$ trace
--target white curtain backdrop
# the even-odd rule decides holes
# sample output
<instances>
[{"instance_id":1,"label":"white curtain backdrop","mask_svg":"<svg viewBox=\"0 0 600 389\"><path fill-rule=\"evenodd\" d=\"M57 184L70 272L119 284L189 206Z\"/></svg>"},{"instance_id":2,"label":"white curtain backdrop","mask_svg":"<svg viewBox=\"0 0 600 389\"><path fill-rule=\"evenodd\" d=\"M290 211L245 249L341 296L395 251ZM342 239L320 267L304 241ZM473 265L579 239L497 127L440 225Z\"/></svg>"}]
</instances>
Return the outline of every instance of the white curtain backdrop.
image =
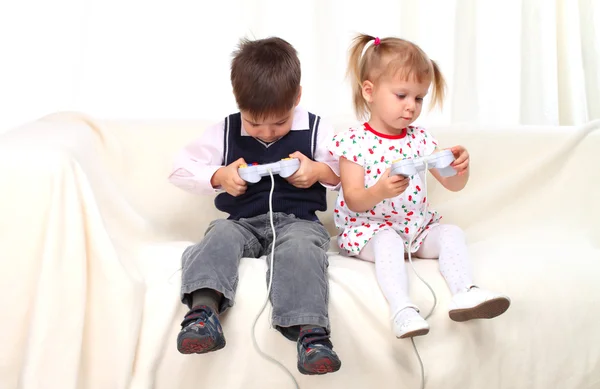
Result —
<instances>
[{"instance_id":1,"label":"white curtain backdrop","mask_svg":"<svg viewBox=\"0 0 600 389\"><path fill-rule=\"evenodd\" d=\"M347 48L354 33L363 32L378 36L395 35L416 41L441 67L448 81L449 93L444 110L423 114L419 123L576 124L600 117L600 0L368 0L232 0L210 1L186 0L2 0L0 6L0 131L58 110L75 110L106 118L199 118L218 119L235 109L229 81L229 64L231 53L241 36L260 38L275 35L288 39L298 50L303 68L303 105L327 117L353 116L348 83L345 77Z\"/></svg>"}]
</instances>

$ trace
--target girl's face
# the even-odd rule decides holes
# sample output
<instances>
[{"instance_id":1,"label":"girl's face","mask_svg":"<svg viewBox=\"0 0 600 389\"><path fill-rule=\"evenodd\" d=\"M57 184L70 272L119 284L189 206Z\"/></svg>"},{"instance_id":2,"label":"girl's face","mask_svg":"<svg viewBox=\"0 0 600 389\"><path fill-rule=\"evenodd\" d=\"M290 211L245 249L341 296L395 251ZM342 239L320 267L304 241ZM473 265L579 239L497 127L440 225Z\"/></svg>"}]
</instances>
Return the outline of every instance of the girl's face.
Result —
<instances>
[{"instance_id":1,"label":"girl's face","mask_svg":"<svg viewBox=\"0 0 600 389\"><path fill-rule=\"evenodd\" d=\"M412 78L407 80L382 78L376 85L367 80L363 84L363 96L368 103L371 113L371 121L381 129L394 133L398 132L405 128L415 121L419 116L422 110L423 100L427 93L430 86L431 80L426 80L419 82Z\"/></svg>"}]
</instances>

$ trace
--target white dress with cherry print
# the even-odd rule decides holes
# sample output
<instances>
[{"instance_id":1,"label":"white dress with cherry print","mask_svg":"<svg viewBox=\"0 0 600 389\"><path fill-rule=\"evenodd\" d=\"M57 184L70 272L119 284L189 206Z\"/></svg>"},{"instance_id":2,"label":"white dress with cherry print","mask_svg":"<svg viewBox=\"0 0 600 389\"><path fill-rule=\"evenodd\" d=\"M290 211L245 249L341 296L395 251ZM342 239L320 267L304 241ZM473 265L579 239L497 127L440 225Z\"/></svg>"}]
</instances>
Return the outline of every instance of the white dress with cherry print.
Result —
<instances>
[{"instance_id":1,"label":"white dress with cherry print","mask_svg":"<svg viewBox=\"0 0 600 389\"><path fill-rule=\"evenodd\" d=\"M390 227L402 236L407 252L409 240L413 238L412 252L416 252L426 236L429 228L439 223L440 217L438 213L429 209L424 213L426 201L423 190L426 171L410 177L410 183L405 192L394 198L384 200L367 212L357 213L347 208L341 188L334 212L334 220L339 231L338 246L349 255L357 255L378 230ZM351 128L336 135L329 146L330 153L340 158L345 158L362 166L365 171L365 188L369 188L377 182L381 175L397 159L421 157L433 153L437 145L435 140L424 128L411 126L405 129L401 135L392 136L379 133L365 123L362 127Z\"/></svg>"}]
</instances>

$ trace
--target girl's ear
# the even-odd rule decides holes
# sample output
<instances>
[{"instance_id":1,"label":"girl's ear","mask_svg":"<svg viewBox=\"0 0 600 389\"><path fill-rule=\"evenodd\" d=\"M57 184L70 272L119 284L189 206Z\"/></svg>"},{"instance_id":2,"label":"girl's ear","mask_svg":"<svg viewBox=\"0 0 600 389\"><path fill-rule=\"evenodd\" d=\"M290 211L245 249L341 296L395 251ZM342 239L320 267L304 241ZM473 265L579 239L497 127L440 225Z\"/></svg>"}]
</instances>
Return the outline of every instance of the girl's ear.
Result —
<instances>
[{"instance_id":1,"label":"girl's ear","mask_svg":"<svg viewBox=\"0 0 600 389\"><path fill-rule=\"evenodd\" d=\"M368 104L372 103L373 95L373 84L370 80L365 80L362 84L362 95L364 99Z\"/></svg>"}]
</instances>

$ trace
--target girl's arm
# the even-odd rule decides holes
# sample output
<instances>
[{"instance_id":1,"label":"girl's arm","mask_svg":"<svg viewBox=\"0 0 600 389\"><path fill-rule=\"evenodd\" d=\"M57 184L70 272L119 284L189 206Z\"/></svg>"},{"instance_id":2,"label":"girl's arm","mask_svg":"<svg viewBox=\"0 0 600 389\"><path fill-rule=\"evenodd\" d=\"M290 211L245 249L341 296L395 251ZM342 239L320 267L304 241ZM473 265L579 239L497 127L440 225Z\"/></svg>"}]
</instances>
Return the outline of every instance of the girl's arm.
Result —
<instances>
[{"instance_id":1,"label":"girl's arm","mask_svg":"<svg viewBox=\"0 0 600 389\"><path fill-rule=\"evenodd\" d=\"M340 176L342 184L342 188L348 209L355 212L366 212L374 207L386 198L386 193L392 191L388 196L394 195L397 192L403 192L406 188L402 181L402 177L387 177L389 170L384 173L376 184L368 188L365 188L365 169L361 166L344 158L340 158ZM386 185L381 184L383 181Z\"/></svg>"},{"instance_id":2,"label":"girl's arm","mask_svg":"<svg viewBox=\"0 0 600 389\"><path fill-rule=\"evenodd\" d=\"M457 192L463 189L466 185L468 181L469 177L469 168L467 168L463 174L449 177L442 177L436 169L431 169L430 172L437 180L441 184L449 191Z\"/></svg>"},{"instance_id":3,"label":"girl's arm","mask_svg":"<svg viewBox=\"0 0 600 389\"><path fill-rule=\"evenodd\" d=\"M454 192L458 192L464 188L468 182L470 169L470 159L467 150L462 146L455 146L455 147L450 148L455 157L455 161L450 165L457 170L457 175L449 177L442 177L436 169L431 169L430 172L446 189ZM441 150L436 148L436 152Z\"/></svg>"},{"instance_id":4,"label":"girl's arm","mask_svg":"<svg viewBox=\"0 0 600 389\"><path fill-rule=\"evenodd\" d=\"M339 158L340 170L340 175L342 188L347 207L354 212L365 212L371 209L376 205L383 200L377 188L377 184L365 189L364 180L365 172L362 166L346 159L347 158Z\"/></svg>"}]
</instances>

